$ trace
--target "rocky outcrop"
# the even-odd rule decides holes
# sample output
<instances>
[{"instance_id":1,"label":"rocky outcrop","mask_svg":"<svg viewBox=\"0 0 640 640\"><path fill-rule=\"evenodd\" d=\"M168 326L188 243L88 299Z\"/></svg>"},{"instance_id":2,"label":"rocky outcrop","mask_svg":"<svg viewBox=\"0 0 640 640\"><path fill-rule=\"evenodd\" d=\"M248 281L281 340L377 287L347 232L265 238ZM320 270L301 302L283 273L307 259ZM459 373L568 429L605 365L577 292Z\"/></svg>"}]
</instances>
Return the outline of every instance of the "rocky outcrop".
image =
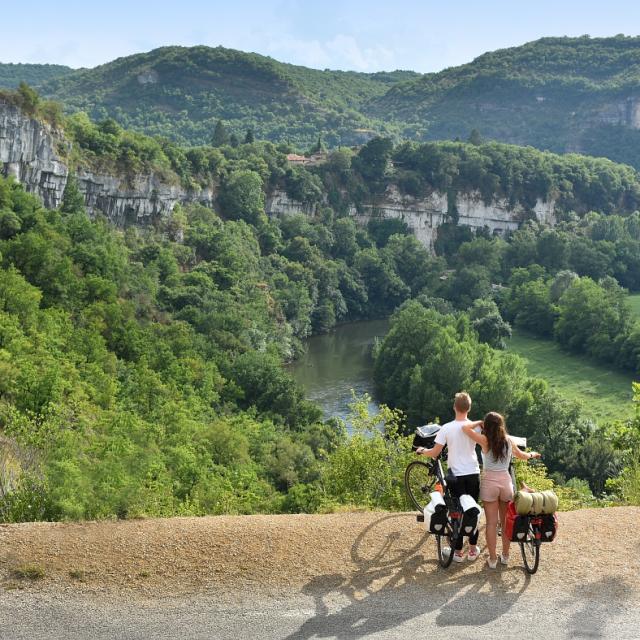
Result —
<instances>
[{"instance_id":1,"label":"rocky outcrop","mask_svg":"<svg viewBox=\"0 0 640 640\"><path fill-rule=\"evenodd\" d=\"M424 198L418 199L403 195L392 185L377 203L351 207L348 213L364 226L373 218L397 218L405 221L416 237L426 247L432 250L439 226L452 219L446 194L435 191ZM519 205L512 208L506 200L498 199L486 205L478 192L458 193L455 204L458 224L468 226L474 229L487 228L493 233L502 235L505 231L517 229L524 219L534 217L542 222L551 224L555 223L554 202L539 200L531 211ZM314 208L291 199L283 192L277 191L267 200L267 214L272 215L287 215L300 214L311 215L315 212Z\"/></svg>"},{"instance_id":2,"label":"rocky outcrop","mask_svg":"<svg viewBox=\"0 0 640 640\"><path fill-rule=\"evenodd\" d=\"M0 164L3 174L13 176L30 192L39 196L47 207L56 208L60 205L68 177L68 167L60 158L59 150L69 150L69 144L62 136L47 125L26 116L17 108L11 105L0 103ZM128 224L146 224L169 215L177 202L200 202L213 207L216 195L213 189L185 190L180 184L172 184L154 174L122 176L79 168L77 172L79 189L83 194L89 215L103 214L114 224L121 226ZM398 218L404 220L422 244L432 250L439 225L452 219L446 194L435 191L423 198L417 199L402 194L393 185L378 202L351 208L350 213L359 223L365 224L372 218ZM477 192L457 194L455 206L458 223L475 228L488 227L491 232L499 234L516 228L524 218L534 216L543 222L554 223L554 203L538 201L533 210L529 211L520 206L512 207L503 199L486 204ZM266 200L266 210L269 215L282 216L295 214L314 215L318 207L292 200L283 190L275 190Z\"/></svg>"},{"instance_id":3,"label":"rocky outcrop","mask_svg":"<svg viewBox=\"0 0 640 640\"><path fill-rule=\"evenodd\" d=\"M40 197L47 208L57 208L61 203L68 176L68 166L60 159L58 150L69 150L69 144L58 131L39 121L28 117L15 106L0 102L0 167L4 176L12 176L24 186L27 191ZM198 201L212 206L215 195L212 189L186 190L179 185L167 183L154 174L123 176L108 174L81 168L77 170L78 187L84 196L87 210L91 216L101 213L117 226L132 223L145 224L170 214L176 203Z\"/></svg>"},{"instance_id":4,"label":"rocky outcrop","mask_svg":"<svg viewBox=\"0 0 640 640\"><path fill-rule=\"evenodd\" d=\"M59 159L55 145L56 139L60 137L46 125L36 120L26 117L18 107L0 102L0 170L3 175L12 176L24 186L26 190L39 196L46 207L54 208L60 205L67 179L68 167Z\"/></svg>"}]
</instances>

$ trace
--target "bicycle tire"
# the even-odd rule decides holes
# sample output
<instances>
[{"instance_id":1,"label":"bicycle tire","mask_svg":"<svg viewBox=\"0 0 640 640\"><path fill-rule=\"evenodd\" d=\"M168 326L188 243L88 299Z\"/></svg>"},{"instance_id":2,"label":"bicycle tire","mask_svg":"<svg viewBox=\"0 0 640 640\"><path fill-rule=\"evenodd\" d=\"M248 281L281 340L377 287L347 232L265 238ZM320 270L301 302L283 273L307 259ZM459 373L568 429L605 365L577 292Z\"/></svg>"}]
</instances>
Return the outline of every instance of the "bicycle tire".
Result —
<instances>
[{"instance_id":1,"label":"bicycle tire","mask_svg":"<svg viewBox=\"0 0 640 640\"><path fill-rule=\"evenodd\" d=\"M540 557L540 542L536 539L534 530L530 527L528 533L527 539L523 542L519 543L523 560L527 573L531 575L535 574L538 570Z\"/></svg>"},{"instance_id":2,"label":"bicycle tire","mask_svg":"<svg viewBox=\"0 0 640 640\"><path fill-rule=\"evenodd\" d=\"M451 532L451 531L445 535L436 535L436 539L438 559L439 564L443 568L447 568L452 564L454 553L454 543ZM447 540L449 544L449 554L446 553L446 549L443 544L443 538Z\"/></svg>"},{"instance_id":3,"label":"bicycle tire","mask_svg":"<svg viewBox=\"0 0 640 640\"><path fill-rule=\"evenodd\" d=\"M413 461L406 467L404 479L406 491L412 503L421 514L430 500L430 494L433 490L436 479L431 472L431 468L427 463L420 461Z\"/></svg>"}]
</instances>

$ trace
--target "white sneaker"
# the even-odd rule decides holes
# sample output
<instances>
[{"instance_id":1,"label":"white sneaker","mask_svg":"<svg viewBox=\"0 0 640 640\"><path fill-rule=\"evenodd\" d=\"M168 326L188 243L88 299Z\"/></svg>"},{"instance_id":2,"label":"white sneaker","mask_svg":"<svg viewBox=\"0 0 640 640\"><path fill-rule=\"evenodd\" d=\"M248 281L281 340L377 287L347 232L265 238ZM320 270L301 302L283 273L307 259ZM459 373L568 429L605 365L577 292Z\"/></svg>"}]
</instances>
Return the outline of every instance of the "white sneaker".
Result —
<instances>
[{"instance_id":1,"label":"white sneaker","mask_svg":"<svg viewBox=\"0 0 640 640\"><path fill-rule=\"evenodd\" d=\"M461 563L464 561L464 555L458 555L458 554L454 552L453 559L454 562Z\"/></svg>"},{"instance_id":2,"label":"white sneaker","mask_svg":"<svg viewBox=\"0 0 640 640\"><path fill-rule=\"evenodd\" d=\"M499 555L500 561L500 563L503 565L508 565L509 560L509 556L507 555L501 554Z\"/></svg>"},{"instance_id":3,"label":"white sneaker","mask_svg":"<svg viewBox=\"0 0 640 640\"><path fill-rule=\"evenodd\" d=\"M496 569L498 561L497 559L492 561L490 558L487 558L487 566L491 569Z\"/></svg>"}]
</instances>

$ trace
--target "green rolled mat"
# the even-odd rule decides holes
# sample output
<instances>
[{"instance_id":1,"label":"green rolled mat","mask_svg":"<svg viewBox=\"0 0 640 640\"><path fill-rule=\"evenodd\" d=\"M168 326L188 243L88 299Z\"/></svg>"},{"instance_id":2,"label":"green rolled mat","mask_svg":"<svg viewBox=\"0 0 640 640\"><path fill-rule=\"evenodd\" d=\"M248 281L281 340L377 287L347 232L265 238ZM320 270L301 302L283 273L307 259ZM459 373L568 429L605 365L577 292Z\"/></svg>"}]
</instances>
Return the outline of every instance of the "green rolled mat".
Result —
<instances>
[{"instance_id":1,"label":"green rolled mat","mask_svg":"<svg viewBox=\"0 0 640 640\"><path fill-rule=\"evenodd\" d=\"M515 508L518 515L525 515L532 514L536 515L545 514L554 514L558 507L558 499L556 495L553 491L535 492L533 493L529 492L517 491L514 497Z\"/></svg>"},{"instance_id":2,"label":"green rolled mat","mask_svg":"<svg viewBox=\"0 0 640 640\"><path fill-rule=\"evenodd\" d=\"M544 498L542 494L537 492L531 494L533 503L532 509L532 513L535 515L541 514L544 502Z\"/></svg>"},{"instance_id":3,"label":"green rolled mat","mask_svg":"<svg viewBox=\"0 0 640 640\"><path fill-rule=\"evenodd\" d=\"M516 511L519 515L526 515L530 513L532 509L533 505L533 500L532 495L534 494L527 492L519 491L515 493L514 500Z\"/></svg>"},{"instance_id":4,"label":"green rolled mat","mask_svg":"<svg viewBox=\"0 0 640 640\"><path fill-rule=\"evenodd\" d=\"M556 512L558 508L559 501L557 496L552 490L548 490L541 493L544 499L542 510L542 514L552 514Z\"/></svg>"}]
</instances>

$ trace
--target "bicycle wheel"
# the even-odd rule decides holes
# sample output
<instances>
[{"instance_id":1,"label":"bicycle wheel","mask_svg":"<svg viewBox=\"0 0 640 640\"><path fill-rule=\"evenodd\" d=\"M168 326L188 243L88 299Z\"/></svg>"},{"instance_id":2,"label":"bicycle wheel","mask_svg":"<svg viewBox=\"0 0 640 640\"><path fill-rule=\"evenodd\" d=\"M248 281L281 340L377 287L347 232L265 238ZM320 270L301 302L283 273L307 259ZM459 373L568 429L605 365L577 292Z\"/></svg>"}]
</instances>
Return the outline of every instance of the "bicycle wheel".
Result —
<instances>
[{"instance_id":1,"label":"bicycle wheel","mask_svg":"<svg viewBox=\"0 0 640 640\"><path fill-rule=\"evenodd\" d=\"M436 541L439 565L445 568L450 566L452 562L454 554L454 540L452 534L451 529L448 529L448 533L444 535L436 535Z\"/></svg>"},{"instance_id":2,"label":"bicycle wheel","mask_svg":"<svg viewBox=\"0 0 640 640\"><path fill-rule=\"evenodd\" d=\"M540 543L536 538L534 530L530 527L525 541L519 543L523 560L524 562L527 573L531 574L535 574L539 565Z\"/></svg>"},{"instance_id":3,"label":"bicycle wheel","mask_svg":"<svg viewBox=\"0 0 640 640\"><path fill-rule=\"evenodd\" d=\"M414 461L409 464L406 469L404 478L406 491L416 509L422 513L430 498L429 496L433 489L435 482L435 477L431 474L431 470L429 465L421 461Z\"/></svg>"}]
</instances>

